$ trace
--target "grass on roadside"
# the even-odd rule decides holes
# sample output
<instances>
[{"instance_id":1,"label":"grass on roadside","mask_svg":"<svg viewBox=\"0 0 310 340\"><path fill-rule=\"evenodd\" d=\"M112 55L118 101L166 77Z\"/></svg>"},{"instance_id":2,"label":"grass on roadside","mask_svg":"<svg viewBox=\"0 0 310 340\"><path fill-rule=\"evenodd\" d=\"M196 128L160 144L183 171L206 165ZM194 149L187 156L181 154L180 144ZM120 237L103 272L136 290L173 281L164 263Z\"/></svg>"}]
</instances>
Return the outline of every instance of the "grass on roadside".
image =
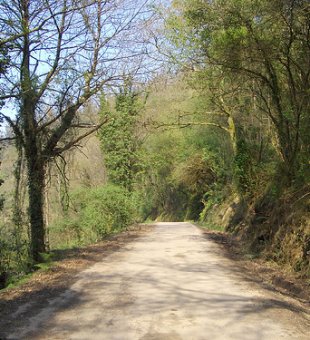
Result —
<instances>
[{"instance_id":1,"label":"grass on roadside","mask_svg":"<svg viewBox=\"0 0 310 340\"><path fill-rule=\"evenodd\" d=\"M214 224L210 223L199 223L199 226L210 231L224 232L225 230L223 226L221 225Z\"/></svg>"}]
</instances>

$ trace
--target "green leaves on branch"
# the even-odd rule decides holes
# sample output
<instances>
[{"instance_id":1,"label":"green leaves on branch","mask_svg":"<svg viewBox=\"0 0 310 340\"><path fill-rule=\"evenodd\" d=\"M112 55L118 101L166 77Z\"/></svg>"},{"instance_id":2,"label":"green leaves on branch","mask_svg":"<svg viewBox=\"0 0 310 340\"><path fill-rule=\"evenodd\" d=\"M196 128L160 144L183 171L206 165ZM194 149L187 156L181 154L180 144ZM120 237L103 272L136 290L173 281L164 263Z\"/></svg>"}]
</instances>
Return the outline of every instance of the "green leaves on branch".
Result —
<instances>
[{"instance_id":1,"label":"green leaves on branch","mask_svg":"<svg viewBox=\"0 0 310 340\"><path fill-rule=\"evenodd\" d=\"M235 103L226 99L230 91L228 86L223 94L220 88L209 86L213 100L222 99L217 103L223 114L232 116L236 119L239 102L250 99L247 112L240 110L239 117L249 113L255 120L259 116L261 122L267 118L273 126L272 136L275 141L273 145L280 156L278 160L289 185L295 182L303 167L303 159L309 159L308 141L310 102L309 90L310 86L310 45L306 43L309 39L309 1L304 0L300 1L235 0L217 0L213 1L195 0L174 1L171 11L170 33L173 37L172 42L177 41L177 46L189 51L187 63L192 63L196 72L204 75L205 89L211 81L208 76L217 74L218 80L223 84L231 84L231 95L235 98ZM304 181L309 180L309 174L304 173Z\"/></svg>"}]
</instances>

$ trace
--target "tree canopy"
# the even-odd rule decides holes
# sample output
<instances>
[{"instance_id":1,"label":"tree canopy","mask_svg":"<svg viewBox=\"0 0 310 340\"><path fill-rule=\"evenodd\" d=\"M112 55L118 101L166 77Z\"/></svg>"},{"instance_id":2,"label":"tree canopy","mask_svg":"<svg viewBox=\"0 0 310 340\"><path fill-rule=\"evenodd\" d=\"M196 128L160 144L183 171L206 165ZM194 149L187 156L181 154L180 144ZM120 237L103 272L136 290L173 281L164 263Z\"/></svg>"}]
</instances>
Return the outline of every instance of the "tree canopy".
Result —
<instances>
[{"instance_id":1,"label":"tree canopy","mask_svg":"<svg viewBox=\"0 0 310 340\"><path fill-rule=\"evenodd\" d=\"M309 125L309 78L310 70L309 59L310 55L309 42L309 1L303 1L234 1L215 1L209 2L197 0L193 1L174 1L169 21L173 41L188 56L187 62L192 64L199 72L205 84L215 78L216 86L211 89L222 111L227 113L225 106L231 108L231 103L221 95L218 89L227 84L225 92L235 90L233 96L243 103L243 110L247 111L251 110L253 114L261 113L269 117L274 127L277 140L277 147L283 161L283 170L290 181L296 179L301 168L307 159L309 141L308 137ZM245 100L252 101L250 105L245 104Z\"/></svg>"}]
</instances>

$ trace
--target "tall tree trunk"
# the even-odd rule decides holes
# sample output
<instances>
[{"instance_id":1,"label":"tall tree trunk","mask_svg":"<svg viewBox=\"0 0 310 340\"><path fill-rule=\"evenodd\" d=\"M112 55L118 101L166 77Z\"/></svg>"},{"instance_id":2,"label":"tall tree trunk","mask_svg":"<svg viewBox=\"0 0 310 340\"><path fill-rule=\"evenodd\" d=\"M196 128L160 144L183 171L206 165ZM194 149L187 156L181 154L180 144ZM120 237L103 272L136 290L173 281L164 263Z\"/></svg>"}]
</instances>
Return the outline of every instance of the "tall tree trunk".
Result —
<instances>
[{"instance_id":1,"label":"tall tree trunk","mask_svg":"<svg viewBox=\"0 0 310 340\"><path fill-rule=\"evenodd\" d=\"M296 178L297 169L298 171L297 155L300 151L298 148L294 149L292 143L289 129L285 129L282 125L277 130L278 135L279 147L282 158L283 166L282 171L286 181L290 186Z\"/></svg>"},{"instance_id":2,"label":"tall tree trunk","mask_svg":"<svg viewBox=\"0 0 310 340\"><path fill-rule=\"evenodd\" d=\"M24 138L25 155L27 164L28 176L29 213L31 233L31 249L32 259L36 262L40 262L41 258L40 253L45 252L45 235L43 207L44 207L44 190L45 162L41 154L41 148L37 134L36 109L38 99L33 80L31 77L30 48L30 17L29 12L30 4L30 0L20 0L22 19L22 29L24 33L22 51L22 64L20 70L20 77L22 93L21 96L21 110L20 114Z\"/></svg>"},{"instance_id":3,"label":"tall tree trunk","mask_svg":"<svg viewBox=\"0 0 310 340\"><path fill-rule=\"evenodd\" d=\"M241 196L246 193L249 188L250 184L251 168L251 160L248 149L246 141L243 135L242 128L233 118L232 116L228 116L228 129L233 149L234 157L234 178L236 183L238 195Z\"/></svg>"},{"instance_id":4,"label":"tall tree trunk","mask_svg":"<svg viewBox=\"0 0 310 340\"><path fill-rule=\"evenodd\" d=\"M28 174L28 183L29 205L29 212L31 231L31 249L32 257L35 262L39 262L42 260L40 254L46 252L45 243L44 211L44 198L45 170L45 166L44 162L41 157L34 152L36 150L30 149L30 154L27 154Z\"/></svg>"}]
</instances>

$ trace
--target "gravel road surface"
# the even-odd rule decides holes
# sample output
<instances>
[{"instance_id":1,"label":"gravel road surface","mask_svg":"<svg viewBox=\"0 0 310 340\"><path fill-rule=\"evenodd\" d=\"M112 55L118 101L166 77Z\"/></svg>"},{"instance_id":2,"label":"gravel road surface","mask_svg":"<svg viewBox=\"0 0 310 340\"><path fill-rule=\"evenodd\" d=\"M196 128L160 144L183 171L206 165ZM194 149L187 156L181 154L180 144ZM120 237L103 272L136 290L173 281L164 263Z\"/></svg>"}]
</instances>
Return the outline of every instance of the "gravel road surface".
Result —
<instances>
[{"instance_id":1,"label":"gravel road surface","mask_svg":"<svg viewBox=\"0 0 310 340\"><path fill-rule=\"evenodd\" d=\"M306 310L297 307L293 300L267 289L248 279L234 266L234 262L221 255L221 247L204 237L200 229L189 223L157 223L150 232L99 262L90 268L80 273L77 281L64 293L51 299L48 305L42 307L38 314L30 319L28 325L10 334L9 339L52 339L127 340L136 339L153 340L246 339L266 339L270 340L285 339L310 339L309 315ZM21 306L21 312L28 306Z\"/></svg>"}]
</instances>

